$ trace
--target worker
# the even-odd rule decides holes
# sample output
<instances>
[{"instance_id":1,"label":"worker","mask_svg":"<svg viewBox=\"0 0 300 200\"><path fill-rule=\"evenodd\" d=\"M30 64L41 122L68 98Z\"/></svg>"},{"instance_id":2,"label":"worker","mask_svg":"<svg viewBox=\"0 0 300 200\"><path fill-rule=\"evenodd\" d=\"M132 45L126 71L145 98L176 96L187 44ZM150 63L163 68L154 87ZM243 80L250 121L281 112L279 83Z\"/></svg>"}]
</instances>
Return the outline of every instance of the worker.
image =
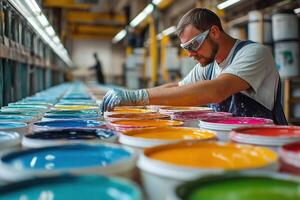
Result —
<instances>
[{"instance_id":1,"label":"worker","mask_svg":"<svg viewBox=\"0 0 300 200\"><path fill-rule=\"evenodd\" d=\"M161 105L184 106L195 106L208 105L216 111L231 112L235 116L261 117L272 119L275 124L287 124L281 102L281 85L278 71L276 69L273 57L269 49L261 44L255 43L251 41L243 41L233 38L224 32L219 17L213 12L207 9L200 8L196 8L191 10L182 17L177 26L177 34L181 42L180 46L188 52L188 56L199 62L184 79L177 83L171 83L153 88L137 90L127 90L115 89L108 91L103 100L101 107L102 111L113 110L114 106L131 105Z\"/></svg>"},{"instance_id":2,"label":"worker","mask_svg":"<svg viewBox=\"0 0 300 200\"><path fill-rule=\"evenodd\" d=\"M96 62L94 66L93 66L88 69L94 69L96 71L96 75L98 83L101 84L105 84L105 80L102 70L102 66L100 61L96 52L93 55L95 59L95 63Z\"/></svg>"}]
</instances>

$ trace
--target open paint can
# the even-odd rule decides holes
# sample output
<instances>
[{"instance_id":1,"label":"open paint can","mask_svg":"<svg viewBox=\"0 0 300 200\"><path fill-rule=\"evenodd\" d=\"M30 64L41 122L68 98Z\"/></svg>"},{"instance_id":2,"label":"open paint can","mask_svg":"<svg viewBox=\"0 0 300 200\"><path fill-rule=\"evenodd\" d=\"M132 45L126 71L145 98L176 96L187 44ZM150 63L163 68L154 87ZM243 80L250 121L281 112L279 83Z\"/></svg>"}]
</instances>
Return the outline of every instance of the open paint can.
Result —
<instances>
[{"instance_id":1,"label":"open paint can","mask_svg":"<svg viewBox=\"0 0 300 200\"><path fill-rule=\"evenodd\" d=\"M264 147L257 147L249 145L240 145L232 143L210 142L202 142L197 141L189 142L186 141L174 144L162 145L145 149L138 161L138 167L141 171L144 186L149 200L165 199L170 192L175 189L175 186L185 181L193 180L196 177L201 177L214 174L221 174L225 172L244 171L253 171L268 170L275 171L278 167L277 159L278 159L276 152Z\"/></svg>"},{"instance_id":2,"label":"open paint can","mask_svg":"<svg viewBox=\"0 0 300 200\"><path fill-rule=\"evenodd\" d=\"M230 139L229 136L229 132L233 129L246 126L263 125L272 125L273 121L269 119L262 118L248 117L225 117L227 118L208 119L200 120L199 124L200 128L211 130L217 132L217 135L219 139L223 141L227 141Z\"/></svg>"},{"instance_id":3,"label":"open paint can","mask_svg":"<svg viewBox=\"0 0 300 200\"><path fill-rule=\"evenodd\" d=\"M0 200L7 200L26 199L31 200L44 199L67 200L67 199L80 200L88 198L90 200L119 200L123 199L130 200L142 200L142 194L138 186L133 182L121 178L101 176L91 175L80 176L62 175L60 176L56 176L23 180L19 182L13 183L0 187Z\"/></svg>"},{"instance_id":4,"label":"open paint can","mask_svg":"<svg viewBox=\"0 0 300 200\"><path fill-rule=\"evenodd\" d=\"M98 143L109 142L111 143L116 141L117 137L117 133L111 130L105 129L64 129L62 130L54 130L37 132L30 134L28 134L23 137L22 144L25 147L34 148L58 145L76 143L94 143L94 144Z\"/></svg>"},{"instance_id":5,"label":"open paint can","mask_svg":"<svg viewBox=\"0 0 300 200\"><path fill-rule=\"evenodd\" d=\"M135 163L137 156L136 152L129 148L114 144L75 144L63 145L16 151L10 151L1 155L0 160L0 176L3 180L12 181L20 180L20 179L32 177L41 177L65 173L78 174L76 175L89 174L116 175L126 176L130 177L135 166Z\"/></svg>"}]
</instances>

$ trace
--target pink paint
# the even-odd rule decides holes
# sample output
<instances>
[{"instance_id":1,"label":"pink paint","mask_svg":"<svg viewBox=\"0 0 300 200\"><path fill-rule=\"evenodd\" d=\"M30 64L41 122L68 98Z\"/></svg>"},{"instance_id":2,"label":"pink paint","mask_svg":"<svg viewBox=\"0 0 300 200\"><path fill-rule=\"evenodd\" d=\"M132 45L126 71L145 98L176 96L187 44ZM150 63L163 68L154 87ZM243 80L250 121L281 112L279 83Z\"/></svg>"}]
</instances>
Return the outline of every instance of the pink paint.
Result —
<instances>
[{"instance_id":1,"label":"pink paint","mask_svg":"<svg viewBox=\"0 0 300 200\"><path fill-rule=\"evenodd\" d=\"M228 117L223 119L217 118L219 119L213 119L203 120L203 121L211 123L233 125L239 125L243 124L248 125L255 125L272 124L273 122L273 121L269 119L260 118L248 117Z\"/></svg>"},{"instance_id":2,"label":"pink paint","mask_svg":"<svg viewBox=\"0 0 300 200\"><path fill-rule=\"evenodd\" d=\"M300 127L294 126L263 126L261 127L247 127L234 129L233 132L236 134L244 134L256 136L273 137L279 137L277 138L284 137L296 137L300 138ZM300 149L300 144L299 146L299 151Z\"/></svg>"}]
</instances>

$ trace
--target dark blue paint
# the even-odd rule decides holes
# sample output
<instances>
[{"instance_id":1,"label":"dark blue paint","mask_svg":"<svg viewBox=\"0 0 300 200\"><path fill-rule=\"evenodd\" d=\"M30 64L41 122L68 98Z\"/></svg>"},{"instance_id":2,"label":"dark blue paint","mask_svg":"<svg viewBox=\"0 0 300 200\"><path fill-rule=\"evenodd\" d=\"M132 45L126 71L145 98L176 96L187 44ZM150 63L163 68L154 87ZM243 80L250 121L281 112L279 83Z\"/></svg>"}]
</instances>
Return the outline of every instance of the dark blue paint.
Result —
<instances>
[{"instance_id":1,"label":"dark blue paint","mask_svg":"<svg viewBox=\"0 0 300 200\"><path fill-rule=\"evenodd\" d=\"M2 157L2 162L12 165L17 162L19 167L21 163L24 169L29 169L60 170L65 169L65 170L77 168L99 167L113 164L119 161L124 160L130 158L131 153L121 148L117 147L113 147L102 145L92 145L77 144L73 145L66 145L27 150L14 153L8 154Z\"/></svg>"},{"instance_id":2,"label":"dark blue paint","mask_svg":"<svg viewBox=\"0 0 300 200\"><path fill-rule=\"evenodd\" d=\"M113 131L105 129L66 129L64 130L43 131L30 134L29 134L25 136L26 138L35 139L56 140L66 139L71 140L82 140L101 139L108 139L116 136L116 133Z\"/></svg>"}]
</instances>

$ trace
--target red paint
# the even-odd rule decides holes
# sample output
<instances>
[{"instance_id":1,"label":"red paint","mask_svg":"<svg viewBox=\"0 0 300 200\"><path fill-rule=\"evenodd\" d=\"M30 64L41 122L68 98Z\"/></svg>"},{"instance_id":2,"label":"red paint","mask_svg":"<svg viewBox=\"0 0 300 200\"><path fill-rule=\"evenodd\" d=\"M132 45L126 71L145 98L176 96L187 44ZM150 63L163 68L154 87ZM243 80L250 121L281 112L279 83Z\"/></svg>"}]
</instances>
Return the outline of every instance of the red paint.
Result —
<instances>
[{"instance_id":1,"label":"red paint","mask_svg":"<svg viewBox=\"0 0 300 200\"><path fill-rule=\"evenodd\" d=\"M247 127L234 129L233 132L236 134L243 134L260 136L271 137L300 137L300 127L292 126L266 126L264 127ZM300 148L300 142L299 144L299 150Z\"/></svg>"},{"instance_id":2,"label":"red paint","mask_svg":"<svg viewBox=\"0 0 300 200\"><path fill-rule=\"evenodd\" d=\"M226 124L230 125L239 124L256 125L268 124L272 124L273 123L272 120L261 118L243 117L226 117L228 118L220 119L215 119L203 120L206 122L220 124Z\"/></svg>"},{"instance_id":3,"label":"red paint","mask_svg":"<svg viewBox=\"0 0 300 200\"><path fill-rule=\"evenodd\" d=\"M283 146L282 149L285 151L289 151L295 153L300 153L300 142L294 142L296 143L291 143Z\"/></svg>"}]
</instances>

